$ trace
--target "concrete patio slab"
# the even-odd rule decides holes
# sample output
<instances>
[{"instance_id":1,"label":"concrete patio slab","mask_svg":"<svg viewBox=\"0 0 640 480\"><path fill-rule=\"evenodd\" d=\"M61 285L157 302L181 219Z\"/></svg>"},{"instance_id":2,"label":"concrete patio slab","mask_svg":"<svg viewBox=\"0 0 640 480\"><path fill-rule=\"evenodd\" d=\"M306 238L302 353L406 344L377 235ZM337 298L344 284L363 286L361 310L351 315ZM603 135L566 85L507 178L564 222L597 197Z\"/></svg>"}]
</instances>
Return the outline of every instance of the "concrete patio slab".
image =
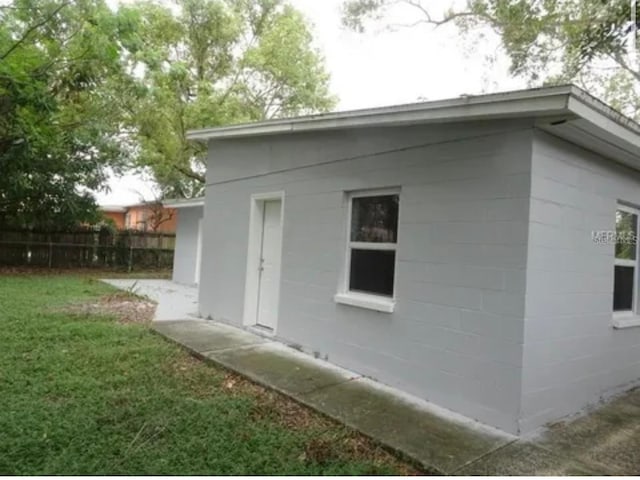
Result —
<instances>
[{"instance_id":1,"label":"concrete patio slab","mask_svg":"<svg viewBox=\"0 0 640 480\"><path fill-rule=\"evenodd\" d=\"M479 476L519 476L528 475L547 476L579 476L602 475L607 473L606 471L593 469L573 459L559 456L537 445L521 441L518 441L495 451L491 454L479 459L463 468L456 471L456 475Z\"/></svg>"},{"instance_id":2,"label":"concrete patio slab","mask_svg":"<svg viewBox=\"0 0 640 480\"><path fill-rule=\"evenodd\" d=\"M604 471L609 474L616 475L640 474L640 390L635 390L624 395L588 414L572 421L552 425L541 439L537 441L540 446L561 456L570 456L595 470Z\"/></svg>"},{"instance_id":3,"label":"concrete patio slab","mask_svg":"<svg viewBox=\"0 0 640 480\"><path fill-rule=\"evenodd\" d=\"M198 291L196 286L190 286L177 284L169 280L143 279L103 279L102 281L114 287L147 297L156 302L158 305L155 312L154 321L166 321L198 318Z\"/></svg>"},{"instance_id":4,"label":"concrete patio slab","mask_svg":"<svg viewBox=\"0 0 640 480\"><path fill-rule=\"evenodd\" d=\"M638 475L640 471L640 390L633 390L587 414L573 420L552 425L539 437L521 440L516 444L500 450L489 456L463 469L457 473L472 475L613 475Z\"/></svg>"}]
</instances>

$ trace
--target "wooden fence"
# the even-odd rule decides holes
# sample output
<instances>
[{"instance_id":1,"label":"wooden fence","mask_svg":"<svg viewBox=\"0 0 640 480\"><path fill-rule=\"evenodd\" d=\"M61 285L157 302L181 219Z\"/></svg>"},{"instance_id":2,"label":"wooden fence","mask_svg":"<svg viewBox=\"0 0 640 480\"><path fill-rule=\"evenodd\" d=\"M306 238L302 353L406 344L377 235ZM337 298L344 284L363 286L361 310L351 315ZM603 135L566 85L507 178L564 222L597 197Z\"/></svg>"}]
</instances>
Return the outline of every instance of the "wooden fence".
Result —
<instances>
[{"instance_id":1,"label":"wooden fence","mask_svg":"<svg viewBox=\"0 0 640 480\"><path fill-rule=\"evenodd\" d=\"M128 231L114 231L107 229L96 230L89 228L61 231L15 230L0 229L0 266L27 266L57 268L125 268L130 271L135 269L162 268L172 268L175 243L175 234Z\"/></svg>"}]
</instances>

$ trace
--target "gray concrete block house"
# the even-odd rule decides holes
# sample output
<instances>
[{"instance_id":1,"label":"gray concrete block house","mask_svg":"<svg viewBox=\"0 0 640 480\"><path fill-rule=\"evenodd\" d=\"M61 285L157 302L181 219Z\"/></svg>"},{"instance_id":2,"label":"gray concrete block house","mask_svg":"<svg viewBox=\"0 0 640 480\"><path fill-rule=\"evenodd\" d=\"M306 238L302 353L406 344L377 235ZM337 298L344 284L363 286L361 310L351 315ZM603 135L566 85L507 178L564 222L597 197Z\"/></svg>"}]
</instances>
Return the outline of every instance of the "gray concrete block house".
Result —
<instances>
[{"instance_id":1,"label":"gray concrete block house","mask_svg":"<svg viewBox=\"0 0 640 480\"><path fill-rule=\"evenodd\" d=\"M204 203L204 197L184 200L168 200L162 204L167 208L175 208L178 212L176 234L176 240L173 265L172 280L177 283L187 285L195 285L199 283L202 251L202 223Z\"/></svg>"},{"instance_id":2,"label":"gray concrete block house","mask_svg":"<svg viewBox=\"0 0 640 480\"><path fill-rule=\"evenodd\" d=\"M312 354L511 433L524 434L637 383L640 376L640 332L637 233L640 204L640 126L579 89L567 86L489 95L193 131L189 137L209 143L199 304L201 316L271 335Z\"/></svg>"}]
</instances>

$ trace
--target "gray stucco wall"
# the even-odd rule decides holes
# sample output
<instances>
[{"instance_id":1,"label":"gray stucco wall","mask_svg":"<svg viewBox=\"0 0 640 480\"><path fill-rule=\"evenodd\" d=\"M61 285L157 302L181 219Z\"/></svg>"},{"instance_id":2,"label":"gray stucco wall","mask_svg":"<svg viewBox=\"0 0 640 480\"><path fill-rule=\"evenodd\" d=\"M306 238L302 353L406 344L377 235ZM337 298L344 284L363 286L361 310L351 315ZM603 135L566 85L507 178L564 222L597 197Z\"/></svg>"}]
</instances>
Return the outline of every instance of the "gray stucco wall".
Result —
<instances>
[{"instance_id":1,"label":"gray stucco wall","mask_svg":"<svg viewBox=\"0 0 640 480\"><path fill-rule=\"evenodd\" d=\"M285 191L284 228L278 337L341 365L505 430L516 433L519 426L523 347L532 131L529 121L514 121L307 134L211 142L209 148L200 303L201 315L238 325L242 325L249 226L250 196L256 193ZM388 314L337 304L333 301L343 269L346 244L347 205L345 191L386 187L401 187L395 313Z\"/></svg>"},{"instance_id":2,"label":"gray stucco wall","mask_svg":"<svg viewBox=\"0 0 640 480\"><path fill-rule=\"evenodd\" d=\"M191 285L195 283L196 265L198 238L198 222L203 216L203 207L191 207L187 208L180 208L178 212L178 216L172 280L182 284Z\"/></svg>"},{"instance_id":3,"label":"gray stucco wall","mask_svg":"<svg viewBox=\"0 0 640 480\"><path fill-rule=\"evenodd\" d=\"M534 137L532 170L531 221L529 240L523 381L522 430L527 431L546 422L578 411L587 404L634 382L640 377L640 328L618 330L612 329L612 310L614 259L614 246L594 243L591 236L592 231L615 230L615 213L618 200L640 205L640 174L611 161L538 131Z\"/></svg>"}]
</instances>

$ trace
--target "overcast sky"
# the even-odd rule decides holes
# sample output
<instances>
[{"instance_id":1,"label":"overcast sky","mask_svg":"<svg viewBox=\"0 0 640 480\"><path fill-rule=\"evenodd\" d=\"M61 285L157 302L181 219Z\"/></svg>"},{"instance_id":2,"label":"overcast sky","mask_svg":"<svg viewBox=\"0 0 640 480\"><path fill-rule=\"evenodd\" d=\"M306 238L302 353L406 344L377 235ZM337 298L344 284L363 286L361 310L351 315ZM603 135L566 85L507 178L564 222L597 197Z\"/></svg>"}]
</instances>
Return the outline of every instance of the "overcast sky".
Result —
<instances>
[{"instance_id":1,"label":"overcast sky","mask_svg":"<svg viewBox=\"0 0 640 480\"><path fill-rule=\"evenodd\" d=\"M510 78L507 71L508 63L500 54L496 63L488 64L486 57L498 52L498 40L488 31L483 40L460 38L454 26L441 27L436 30L428 26L395 29L391 31L381 25L372 25L364 35L343 29L340 20L340 6L343 0L290 0L292 4L305 14L311 24L317 48L324 54L331 77L332 92L339 97L338 109L343 110L456 97L465 94L476 94L510 90L527 87L522 80ZM97 195L99 204L124 205L140 201L141 197L151 201L155 196L151 183L134 174L119 178L113 178L110 183L111 192ZM400 8L390 11L392 22L409 23L416 20L412 11ZM450 6L454 1L439 0L444 8Z\"/></svg>"}]
</instances>

